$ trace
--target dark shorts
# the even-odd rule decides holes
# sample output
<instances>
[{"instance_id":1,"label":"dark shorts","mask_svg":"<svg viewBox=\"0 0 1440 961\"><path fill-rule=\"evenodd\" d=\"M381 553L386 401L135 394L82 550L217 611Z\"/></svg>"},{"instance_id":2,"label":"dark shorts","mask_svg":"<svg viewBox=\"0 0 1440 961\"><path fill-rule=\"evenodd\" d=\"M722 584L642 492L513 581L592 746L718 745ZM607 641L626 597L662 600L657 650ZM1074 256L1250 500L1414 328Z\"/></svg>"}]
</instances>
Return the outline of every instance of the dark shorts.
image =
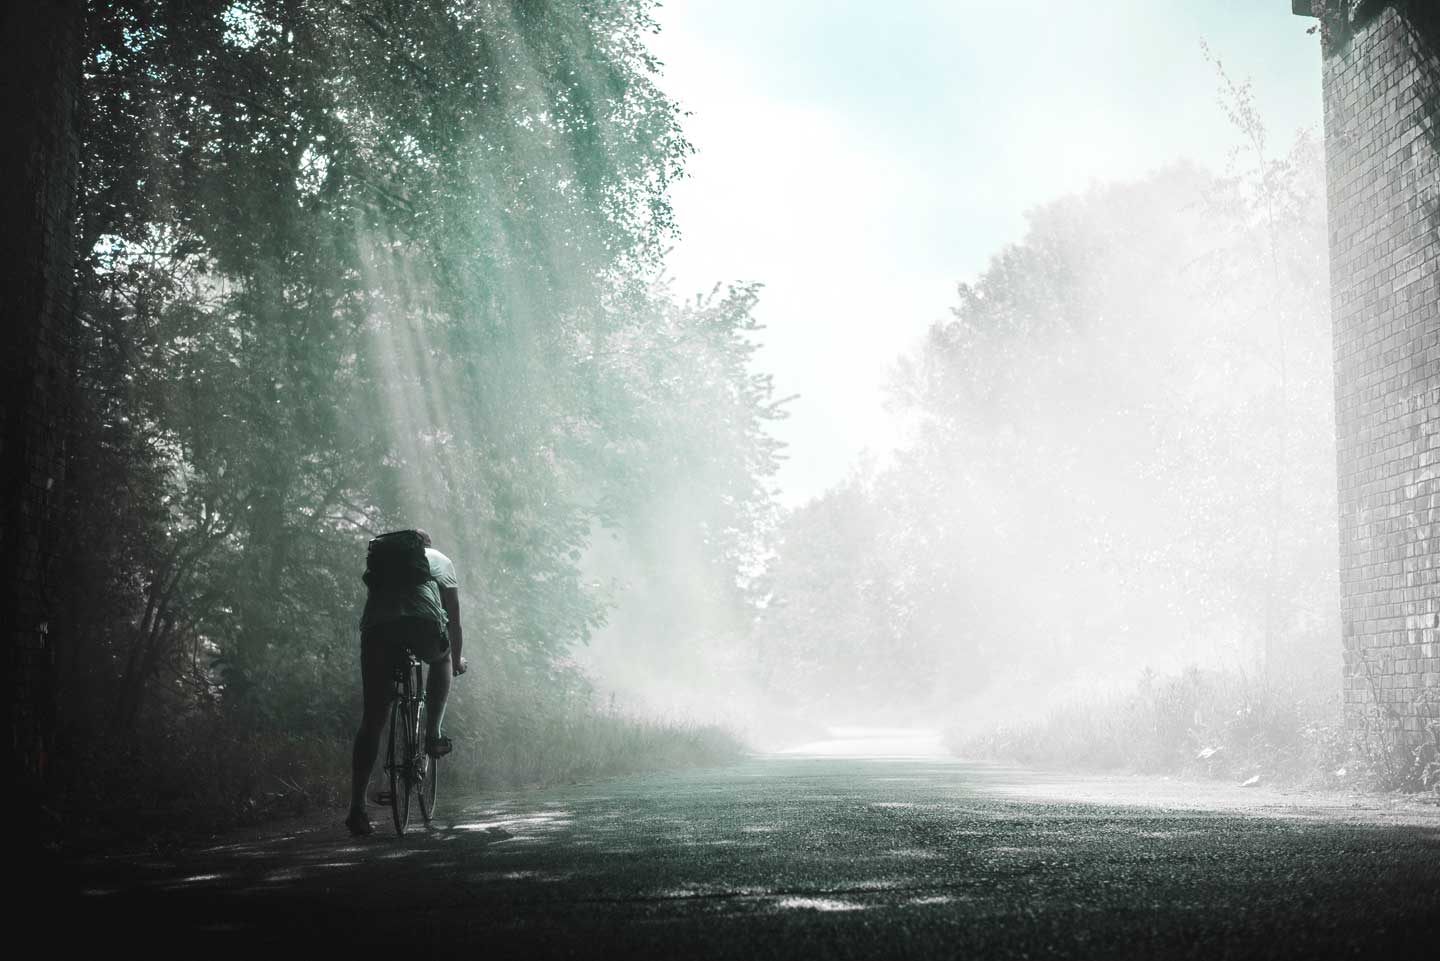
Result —
<instances>
[{"instance_id":1,"label":"dark shorts","mask_svg":"<svg viewBox=\"0 0 1440 961\"><path fill-rule=\"evenodd\" d=\"M435 621L425 618L404 618L374 625L362 632L362 658L383 653L387 662L387 667L393 667L393 660L406 651L413 652L417 658L426 663L433 664L448 658L450 650L447 630Z\"/></svg>"},{"instance_id":2,"label":"dark shorts","mask_svg":"<svg viewBox=\"0 0 1440 961\"><path fill-rule=\"evenodd\" d=\"M393 670L401 664L406 651L412 652L421 660L432 665L439 665L448 657L450 650L447 632L433 620L418 618L407 618L375 625L362 631L361 662L364 709L367 716L382 717L390 698Z\"/></svg>"}]
</instances>

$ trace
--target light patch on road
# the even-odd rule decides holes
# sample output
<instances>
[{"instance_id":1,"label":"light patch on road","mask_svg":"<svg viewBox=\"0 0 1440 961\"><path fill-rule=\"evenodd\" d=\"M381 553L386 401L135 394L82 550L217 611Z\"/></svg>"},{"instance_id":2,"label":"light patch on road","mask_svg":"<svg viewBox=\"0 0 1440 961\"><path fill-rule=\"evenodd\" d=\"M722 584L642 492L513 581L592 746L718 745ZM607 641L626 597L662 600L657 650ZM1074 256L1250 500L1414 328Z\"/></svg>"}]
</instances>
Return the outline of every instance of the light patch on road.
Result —
<instances>
[{"instance_id":1,"label":"light patch on road","mask_svg":"<svg viewBox=\"0 0 1440 961\"><path fill-rule=\"evenodd\" d=\"M885 852L888 857L915 860L932 860L939 859L940 855L933 851L923 849L911 848L901 848Z\"/></svg>"},{"instance_id":2,"label":"light patch on road","mask_svg":"<svg viewBox=\"0 0 1440 961\"><path fill-rule=\"evenodd\" d=\"M223 854L236 853L253 855L259 853L259 845L252 842L241 842L207 847L202 850L210 854ZM276 842L289 840L293 837L288 835L275 838Z\"/></svg>"},{"instance_id":3,"label":"light patch on road","mask_svg":"<svg viewBox=\"0 0 1440 961\"><path fill-rule=\"evenodd\" d=\"M484 831L499 827L504 824L509 823L509 820L487 820L483 821L471 821L460 823L458 822L452 825L452 830L457 831Z\"/></svg>"},{"instance_id":4,"label":"light patch on road","mask_svg":"<svg viewBox=\"0 0 1440 961\"><path fill-rule=\"evenodd\" d=\"M907 759L948 757L940 731L931 729L848 727L827 728L825 739L811 742L777 752L782 755L793 756L837 758Z\"/></svg>"},{"instance_id":5,"label":"light patch on road","mask_svg":"<svg viewBox=\"0 0 1440 961\"><path fill-rule=\"evenodd\" d=\"M474 871L467 876L471 881L486 882L498 880L511 881L540 880L545 876L540 870L521 870L499 871Z\"/></svg>"},{"instance_id":6,"label":"light patch on road","mask_svg":"<svg viewBox=\"0 0 1440 961\"><path fill-rule=\"evenodd\" d=\"M471 832L490 832L528 826L535 827L566 828L573 824L569 810L560 810L553 813L543 813L520 817L511 817L500 820L486 821L474 821L456 824L453 830Z\"/></svg>"},{"instance_id":7,"label":"light patch on road","mask_svg":"<svg viewBox=\"0 0 1440 961\"><path fill-rule=\"evenodd\" d=\"M527 816L510 818L502 822L498 822L497 826L511 825L568 826L571 822L571 813L566 810L558 810L553 813L538 813Z\"/></svg>"},{"instance_id":8,"label":"light patch on road","mask_svg":"<svg viewBox=\"0 0 1440 961\"><path fill-rule=\"evenodd\" d=\"M954 897L942 895L936 895L913 898L907 902L909 905L918 906L942 905L954 903L956 900Z\"/></svg>"},{"instance_id":9,"label":"light patch on road","mask_svg":"<svg viewBox=\"0 0 1440 961\"><path fill-rule=\"evenodd\" d=\"M811 910L823 912L842 912L863 910L865 906L835 899L800 897L783 898L779 903L780 908Z\"/></svg>"}]
</instances>

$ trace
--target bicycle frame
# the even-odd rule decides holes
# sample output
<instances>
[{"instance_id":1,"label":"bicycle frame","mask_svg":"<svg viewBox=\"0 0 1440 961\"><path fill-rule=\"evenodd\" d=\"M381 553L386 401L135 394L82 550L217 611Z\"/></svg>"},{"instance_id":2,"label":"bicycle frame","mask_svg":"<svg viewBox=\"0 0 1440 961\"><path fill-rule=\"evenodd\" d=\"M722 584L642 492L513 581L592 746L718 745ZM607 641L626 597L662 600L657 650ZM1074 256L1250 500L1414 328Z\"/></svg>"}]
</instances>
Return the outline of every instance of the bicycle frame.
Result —
<instances>
[{"instance_id":1,"label":"bicycle frame","mask_svg":"<svg viewBox=\"0 0 1440 961\"><path fill-rule=\"evenodd\" d=\"M393 820L398 834L403 835L408 824L411 792L421 796L422 817L428 822L432 813L423 793L427 778L436 776L430 767L436 762L424 752L425 691L422 663L412 654L407 653L406 660L396 666L392 679L391 712L385 771L389 781Z\"/></svg>"}]
</instances>

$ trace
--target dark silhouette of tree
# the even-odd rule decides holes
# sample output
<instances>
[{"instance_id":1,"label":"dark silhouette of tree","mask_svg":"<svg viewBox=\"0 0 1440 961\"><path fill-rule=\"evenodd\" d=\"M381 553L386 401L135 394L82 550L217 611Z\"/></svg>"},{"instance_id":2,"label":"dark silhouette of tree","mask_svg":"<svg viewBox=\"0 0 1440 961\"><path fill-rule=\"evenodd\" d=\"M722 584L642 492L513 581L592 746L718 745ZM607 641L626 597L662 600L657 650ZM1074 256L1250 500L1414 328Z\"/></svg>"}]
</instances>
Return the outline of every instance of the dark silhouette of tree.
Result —
<instances>
[{"instance_id":1,"label":"dark silhouette of tree","mask_svg":"<svg viewBox=\"0 0 1440 961\"><path fill-rule=\"evenodd\" d=\"M359 570L367 536L391 526L424 525L461 567L472 673L452 719L461 730L488 731L502 701L529 723L550 699L584 691L565 656L607 617L616 593L584 566L593 536L607 527L641 530L660 491L685 490L719 578L731 581L750 530L762 521L775 448L757 426L775 413L767 383L746 369L753 291L741 289L709 307L684 307L652 284L672 221L665 193L689 154L676 105L660 91L645 40L654 28L647 0L600 4L307 0L105 0L90 7L78 364L85 408L71 435L76 537L71 591L79 622L65 694L76 734L99 728L130 741L194 716L230 718L253 730L340 735L354 722Z\"/></svg>"},{"instance_id":2,"label":"dark silhouette of tree","mask_svg":"<svg viewBox=\"0 0 1440 961\"><path fill-rule=\"evenodd\" d=\"M4 610L5 704L10 733L8 770L18 783L32 785L45 774L54 710L52 668L62 620L57 562L64 481L64 436L71 392L70 328L74 303L74 222L77 184L79 83L84 37L84 3L69 0L46 4L7 4L0 19L4 40L2 95L10 142L0 169L0 209L5 227L0 258L5 308L5 346L0 351L0 457L4 457L0 480L0 610Z\"/></svg>"}]
</instances>

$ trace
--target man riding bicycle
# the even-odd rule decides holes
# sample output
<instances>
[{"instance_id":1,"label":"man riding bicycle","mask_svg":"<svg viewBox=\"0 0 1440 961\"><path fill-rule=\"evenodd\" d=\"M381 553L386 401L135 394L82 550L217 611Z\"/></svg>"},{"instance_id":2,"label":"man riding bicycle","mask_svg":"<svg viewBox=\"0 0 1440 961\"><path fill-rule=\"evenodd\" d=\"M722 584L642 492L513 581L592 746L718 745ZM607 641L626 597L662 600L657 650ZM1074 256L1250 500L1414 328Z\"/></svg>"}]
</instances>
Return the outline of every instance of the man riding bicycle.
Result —
<instances>
[{"instance_id":1,"label":"man riding bicycle","mask_svg":"<svg viewBox=\"0 0 1440 961\"><path fill-rule=\"evenodd\" d=\"M422 530L401 533L417 537L425 552L418 577L377 579L367 565L367 599L361 622L361 666L363 693L363 716L354 742L351 804L346 824L353 835L369 834L374 829L365 810L365 793L376 761L387 714L392 674L408 651L427 664L426 699L429 706L425 735L425 751L434 758L450 752L451 740L440 733L451 677L465 673L456 571L451 560L432 546L430 536ZM450 670L444 669L448 657Z\"/></svg>"}]
</instances>

